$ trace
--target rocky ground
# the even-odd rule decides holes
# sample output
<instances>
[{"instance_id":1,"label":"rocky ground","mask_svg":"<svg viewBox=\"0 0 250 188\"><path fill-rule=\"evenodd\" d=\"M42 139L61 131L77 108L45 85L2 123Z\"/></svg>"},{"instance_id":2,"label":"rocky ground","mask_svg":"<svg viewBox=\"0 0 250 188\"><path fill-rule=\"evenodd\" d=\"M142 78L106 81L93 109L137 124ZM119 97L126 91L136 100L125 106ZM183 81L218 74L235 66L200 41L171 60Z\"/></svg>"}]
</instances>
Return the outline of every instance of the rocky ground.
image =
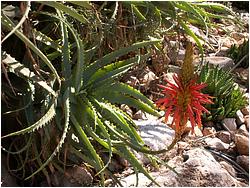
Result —
<instances>
[{"instance_id":1,"label":"rocky ground","mask_svg":"<svg viewBox=\"0 0 250 188\"><path fill-rule=\"evenodd\" d=\"M175 169L175 172L162 163L158 168L149 164L149 159L142 154L136 152L136 155L147 167L150 173L161 186L183 186L187 187L206 186L224 186L229 187L233 186L244 187L249 186L249 105L237 111L235 118L225 118L218 125L211 122L204 122L204 126L201 130L196 127L194 135L191 134L191 125L188 125L185 136L176 145L169 153L158 156L171 167ZM178 73L181 62L184 58L185 50L181 46L177 53L173 53L178 42L169 40L166 45L168 49L167 57L163 58L160 54L155 56L143 66L128 73L123 79L125 82L138 89L154 101L161 97L157 84L165 84L165 78L171 81L173 73ZM209 46L206 48L206 56L204 60L210 64L217 65L225 70L231 70L234 75L236 85L244 92L246 97L249 99L249 68L236 67L237 62L228 57L228 51L233 44L239 45L248 39L248 29L244 32L239 32L237 27L233 25L223 25L227 32L220 30L214 30L214 37L209 38L210 43L213 47ZM127 106L120 107L134 118L136 123L140 128L140 133L146 144L154 150L163 149L171 143L174 135L174 131L166 125L162 119L155 119L148 115L130 108ZM127 166L124 171L116 174L121 182L123 186L136 186L136 174ZM140 172L138 186L156 186ZM116 186L115 181L107 180L107 186ZM204 36L201 30L197 28L193 28L199 35ZM196 58L193 64L198 64L200 59ZM248 25L248 16L245 16L246 22ZM170 124L171 120L166 124Z\"/></svg>"}]
</instances>

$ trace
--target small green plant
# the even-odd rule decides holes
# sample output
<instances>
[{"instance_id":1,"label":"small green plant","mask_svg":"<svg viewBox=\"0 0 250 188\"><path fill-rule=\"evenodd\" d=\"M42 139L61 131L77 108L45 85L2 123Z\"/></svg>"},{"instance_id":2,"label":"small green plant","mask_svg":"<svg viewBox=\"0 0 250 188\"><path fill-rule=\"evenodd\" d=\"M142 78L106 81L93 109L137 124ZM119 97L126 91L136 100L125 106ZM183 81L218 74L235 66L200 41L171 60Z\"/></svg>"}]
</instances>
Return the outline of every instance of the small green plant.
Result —
<instances>
[{"instance_id":1,"label":"small green plant","mask_svg":"<svg viewBox=\"0 0 250 188\"><path fill-rule=\"evenodd\" d=\"M207 84L207 87L203 89L203 93L209 94L209 95L213 97L213 104L209 104L205 107L212 113L207 115L203 117L207 120L219 121L227 117L235 117L236 111L240 109L246 105L247 101L246 97L243 97L244 93L240 91L240 89L235 87L235 86L232 75L227 71L225 71L217 66L215 67L209 67L209 66L208 62L206 65L202 67L200 74L200 77L199 82L203 82Z\"/></svg>"},{"instance_id":2,"label":"small green plant","mask_svg":"<svg viewBox=\"0 0 250 188\"><path fill-rule=\"evenodd\" d=\"M239 67L248 68L249 66L249 40L245 40L242 44L237 47L234 43L233 47L232 45L228 52L228 56L232 58L238 65L236 66Z\"/></svg>"}]
</instances>

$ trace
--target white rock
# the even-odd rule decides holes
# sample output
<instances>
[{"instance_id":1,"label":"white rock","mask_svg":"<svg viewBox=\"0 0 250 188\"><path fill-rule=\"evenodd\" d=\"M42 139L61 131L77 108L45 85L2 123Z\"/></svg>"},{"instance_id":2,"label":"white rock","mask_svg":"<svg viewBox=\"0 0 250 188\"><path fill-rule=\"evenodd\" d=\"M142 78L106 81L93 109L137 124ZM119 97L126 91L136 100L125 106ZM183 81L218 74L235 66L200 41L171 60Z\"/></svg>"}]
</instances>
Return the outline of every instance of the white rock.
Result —
<instances>
[{"instance_id":1,"label":"white rock","mask_svg":"<svg viewBox=\"0 0 250 188\"><path fill-rule=\"evenodd\" d=\"M120 108L122 108L120 109L127 113L131 118L133 113L130 107L128 105L122 104Z\"/></svg>"},{"instance_id":2,"label":"white rock","mask_svg":"<svg viewBox=\"0 0 250 188\"><path fill-rule=\"evenodd\" d=\"M146 120L147 118L144 112L140 110L139 110L133 115L133 119L137 120L142 119L142 120Z\"/></svg>"},{"instance_id":3,"label":"white rock","mask_svg":"<svg viewBox=\"0 0 250 188\"><path fill-rule=\"evenodd\" d=\"M234 61L230 58L226 57L222 57L215 56L211 57L206 57L205 56L204 61L209 63L211 65L217 66L217 65L221 68L225 70L228 70L234 66Z\"/></svg>"},{"instance_id":4,"label":"white rock","mask_svg":"<svg viewBox=\"0 0 250 188\"><path fill-rule=\"evenodd\" d=\"M159 120L155 118L155 119L148 120L134 121L137 126L139 127L140 133L140 134L146 145L151 146L149 147L153 150L158 150L163 149L171 143L174 136L174 130L173 130Z\"/></svg>"},{"instance_id":5,"label":"white rock","mask_svg":"<svg viewBox=\"0 0 250 188\"><path fill-rule=\"evenodd\" d=\"M201 130L198 126L195 126L194 129L194 133L196 137L202 137L203 135L203 134Z\"/></svg>"},{"instance_id":6,"label":"white rock","mask_svg":"<svg viewBox=\"0 0 250 188\"><path fill-rule=\"evenodd\" d=\"M237 130L237 126L235 118L224 118L226 119L222 120L223 125L230 131L236 131Z\"/></svg>"},{"instance_id":7,"label":"white rock","mask_svg":"<svg viewBox=\"0 0 250 188\"><path fill-rule=\"evenodd\" d=\"M137 77L134 76L130 76L127 80L126 78L126 83L131 86L133 87L137 87L135 86L138 85L140 83Z\"/></svg>"},{"instance_id":8,"label":"white rock","mask_svg":"<svg viewBox=\"0 0 250 188\"><path fill-rule=\"evenodd\" d=\"M173 158L169 160L167 164L173 168L180 166L183 162L183 157L181 156L177 156L173 157Z\"/></svg>"},{"instance_id":9,"label":"white rock","mask_svg":"<svg viewBox=\"0 0 250 188\"><path fill-rule=\"evenodd\" d=\"M176 168L177 172L180 173L179 178L181 182L181 186L190 187L202 187L213 186L211 187L220 186L233 186L235 183L237 186L237 181L224 169L221 166L214 158L211 153L203 149L199 148L195 148L186 152L185 154L189 156L188 160L185 162L183 164L180 168Z\"/></svg>"},{"instance_id":10,"label":"white rock","mask_svg":"<svg viewBox=\"0 0 250 188\"><path fill-rule=\"evenodd\" d=\"M194 127L194 131L192 134L192 126L190 121L188 121L186 126L185 129L184 133L188 133L188 135L187 136L191 138L196 137L202 137L203 136L202 132L198 126L196 126Z\"/></svg>"},{"instance_id":11,"label":"white rock","mask_svg":"<svg viewBox=\"0 0 250 188\"><path fill-rule=\"evenodd\" d=\"M186 150L184 149L189 149L189 144L186 142L180 141L176 144L178 144L178 150L181 151Z\"/></svg>"},{"instance_id":12,"label":"white rock","mask_svg":"<svg viewBox=\"0 0 250 188\"><path fill-rule=\"evenodd\" d=\"M135 124L139 127L139 133L146 145L150 147L151 150L159 150L164 149L171 144L172 141L174 137L174 130L170 128L170 127L163 123L158 119L154 117L154 118L147 120L134 120ZM141 153L135 153L135 155L145 164L147 164L151 161Z\"/></svg>"},{"instance_id":13,"label":"white rock","mask_svg":"<svg viewBox=\"0 0 250 188\"><path fill-rule=\"evenodd\" d=\"M142 79L143 80L141 80L145 87L145 88L149 88L148 87L151 81L157 79L158 77L151 71L150 71L144 75Z\"/></svg>"},{"instance_id":14,"label":"white rock","mask_svg":"<svg viewBox=\"0 0 250 188\"><path fill-rule=\"evenodd\" d=\"M173 76L177 73L170 72L165 74L163 75L165 76L163 76L165 80L167 80L172 83L176 83L175 82L173 78Z\"/></svg>"},{"instance_id":15,"label":"white rock","mask_svg":"<svg viewBox=\"0 0 250 188\"><path fill-rule=\"evenodd\" d=\"M221 131L217 134L217 138L218 138L223 142L228 144L231 143L231 139L232 140L230 132L226 131Z\"/></svg>"},{"instance_id":16,"label":"white rock","mask_svg":"<svg viewBox=\"0 0 250 188\"><path fill-rule=\"evenodd\" d=\"M241 125L244 124L245 121L243 113L239 110L236 112L236 122L239 127Z\"/></svg>"},{"instance_id":17,"label":"white rock","mask_svg":"<svg viewBox=\"0 0 250 188\"><path fill-rule=\"evenodd\" d=\"M229 144L227 144L221 141L220 139L216 138L206 138L205 141L207 144L209 146L214 149L216 149L220 151L223 151L228 149L229 148Z\"/></svg>"}]
</instances>

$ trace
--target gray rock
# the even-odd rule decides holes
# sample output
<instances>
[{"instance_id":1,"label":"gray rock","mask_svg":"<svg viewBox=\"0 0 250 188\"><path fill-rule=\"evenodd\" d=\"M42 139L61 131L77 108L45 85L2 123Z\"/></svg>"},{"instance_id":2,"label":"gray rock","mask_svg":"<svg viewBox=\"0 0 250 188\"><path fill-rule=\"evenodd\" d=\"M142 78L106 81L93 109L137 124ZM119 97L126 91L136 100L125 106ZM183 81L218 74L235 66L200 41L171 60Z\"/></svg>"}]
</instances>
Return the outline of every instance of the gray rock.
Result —
<instances>
[{"instance_id":1,"label":"gray rock","mask_svg":"<svg viewBox=\"0 0 250 188\"><path fill-rule=\"evenodd\" d=\"M236 131L237 130L237 126L235 118L225 118L222 122L223 124L226 128L227 129L230 131Z\"/></svg>"},{"instance_id":2,"label":"gray rock","mask_svg":"<svg viewBox=\"0 0 250 188\"><path fill-rule=\"evenodd\" d=\"M169 73L173 73L171 72L175 73L179 73L180 71L180 67L173 65L168 65L168 67Z\"/></svg>"},{"instance_id":3,"label":"gray rock","mask_svg":"<svg viewBox=\"0 0 250 188\"><path fill-rule=\"evenodd\" d=\"M236 122L239 127L241 125L244 124L245 121L243 113L239 110L236 112Z\"/></svg>"},{"instance_id":4,"label":"gray rock","mask_svg":"<svg viewBox=\"0 0 250 188\"><path fill-rule=\"evenodd\" d=\"M235 137L235 142L237 150L241 155L249 155L249 138L245 136L238 134L236 134Z\"/></svg>"},{"instance_id":5,"label":"gray rock","mask_svg":"<svg viewBox=\"0 0 250 188\"><path fill-rule=\"evenodd\" d=\"M249 172L249 156L243 155L239 155L241 156L237 156L236 161L238 164L248 172Z\"/></svg>"},{"instance_id":6,"label":"gray rock","mask_svg":"<svg viewBox=\"0 0 250 188\"><path fill-rule=\"evenodd\" d=\"M230 132L226 131L222 131L217 134L217 138L218 138L223 142L228 144L231 143L231 139L232 140Z\"/></svg>"},{"instance_id":7,"label":"gray rock","mask_svg":"<svg viewBox=\"0 0 250 188\"><path fill-rule=\"evenodd\" d=\"M160 169L159 172L153 172L149 174L156 180L154 181L158 182L161 186L174 187L204 187L208 186L211 187L220 186L224 187L239 186L243 184L238 181L227 172L214 158L210 153L200 148L195 148L184 153L189 157L185 162L177 157L169 161L168 164L171 164L172 167L176 167L175 170L177 171L178 175L169 169L163 168ZM136 178L135 174L133 174L121 179L122 184L127 187L131 186L135 186ZM141 173L139 173L139 187L156 186L147 178Z\"/></svg>"},{"instance_id":8,"label":"gray rock","mask_svg":"<svg viewBox=\"0 0 250 188\"><path fill-rule=\"evenodd\" d=\"M226 57L229 49L228 47L222 46L219 51L220 52L216 53L216 56L221 56Z\"/></svg>"},{"instance_id":9,"label":"gray rock","mask_svg":"<svg viewBox=\"0 0 250 188\"><path fill-rule=\"evenodd\" d=\"M163 123L158 119L154 117L152 117L148 120L134 120L135 124L139 127L139 133L146 145L150 147L152 151L153 150L159 150L164 149L171 144L172 141L174 137L174 130L169 127L164 123ZM139 152L134 154L142 161L142 163L146 164L150 162L148 158L143 154Z\"/></svg>"},{"instance_id":10,"label":"gray rock","mask_svg":"<svg viewBox=\"0 0 250 188\"><path fill-rule=\"evenodd\" d=\"M211 65L217 66L217 65L221 68L225 70L230 70L230 67L231 69L234 65L234 61L231 58L225 57L211 56L213 57L206 57L205 56L204 61L209 63Z\"/></svg>"},{"instance_id":11,"label":"gray rock","mask_svg":"<svg viewBox=\"0 0 250 188\"><path fill-rule=\"evenodd\" d=\"M228 149L229 148L229 144L227 144L223 142L218 138L214 137L216 138L206 138L205 141L207 144L209 146L214 149L221 151L224 151Z\"/></svg>"},{"instance_id":12,"label":"gray rock","mask_svg":"<svg viewBox=\"0 0 250 188\"><path fill-rule=\"evenodd\" d=\"M139 130L140 134L146 145L151 146L149 147L153 150L158 150L163 149L171 143L174 136L174 130L167 126L167 125L156 118L151 118L153 119L145 120L134 121L135 123L139 128Z\"/></svg>"}]
</instances>

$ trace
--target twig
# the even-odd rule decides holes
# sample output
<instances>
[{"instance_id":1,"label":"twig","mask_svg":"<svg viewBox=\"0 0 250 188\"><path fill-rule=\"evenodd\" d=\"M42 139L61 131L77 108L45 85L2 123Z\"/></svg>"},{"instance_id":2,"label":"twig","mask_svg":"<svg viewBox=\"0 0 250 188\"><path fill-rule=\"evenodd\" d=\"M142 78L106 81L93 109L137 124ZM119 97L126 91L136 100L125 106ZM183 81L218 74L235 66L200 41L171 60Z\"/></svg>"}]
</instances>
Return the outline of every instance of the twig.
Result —
<instances>
[{"instance_id":1,"label":"twig","mask_svg":"<svg viewBox=\"0 0 250 188\"><path fill-rule=\"evenodd\" d=\"M240 66L240 63L246 59L249 55L250 54L246 54L233 68L228 72L232 72L239 64Z\"/></svg>"},{"instance_id":2,"label":"twig","mask_svg":"<svg viewBox=\"0 0 250 188\"><path fill-rule=\"evenodd\" d=\"M206 150L212 153L228 162L235 166L238 170L242 172L242 174L247 175L245 176L249 177L249 174L244 170L246 169L244 169L234 161L228 157L223 154L223 153L215 151L209 148L210 149L206 148L205 148Z\"/></svg>"},{"instance_id":3,"label":"twig","mask_svg":"<svg viewBox=\"0 0 250 188\"><path fill-rule=\"evenodd\" d=\"M7 81L7 82L9 85L14 95L16 96L16 93L9 79L6 68L5 67L3 61L1 64L2 70Z\"/></svg>"}]
</instances>

